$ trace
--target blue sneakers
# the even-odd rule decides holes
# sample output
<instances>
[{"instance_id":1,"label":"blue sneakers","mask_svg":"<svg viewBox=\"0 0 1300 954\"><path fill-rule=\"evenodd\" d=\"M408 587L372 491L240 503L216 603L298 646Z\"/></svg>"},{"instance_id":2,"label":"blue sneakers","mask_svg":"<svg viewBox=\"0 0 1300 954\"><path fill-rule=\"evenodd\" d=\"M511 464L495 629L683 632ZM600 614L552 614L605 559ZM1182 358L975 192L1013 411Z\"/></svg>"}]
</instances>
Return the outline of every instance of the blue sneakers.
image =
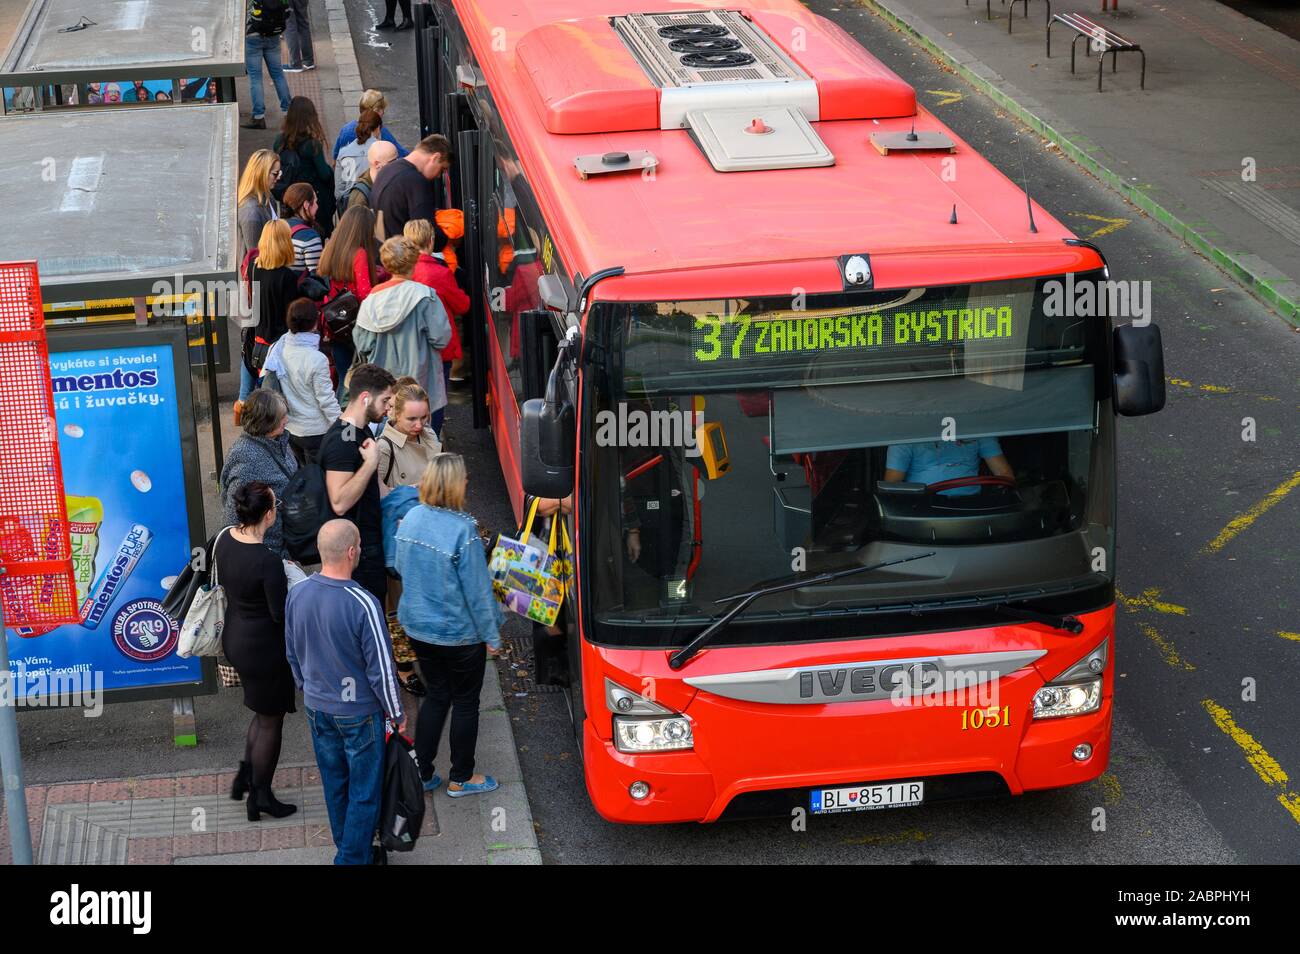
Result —
<instances>
[{"instance_id":1,"label":"blue sneakers","mask_svg":"<svg viewBox=\"0 0 1300 954\"><path fill-rule=\"evenodd\" d=\"M449 787L447 791L448 796L454 798L461 797L466 795L487 793L494 791L499 787L497 781L491 776L484 775L484 783L471 783L467 782L463 784L461 790L453 790Z\"/></svg>"},{"instance_id":2,"label":"blue sneakers","mask_svg":"<svg viewBox=\"0 0 1300 954\"><path fill-rule=\"evenodd\" d=\"M435 773L430 779L421 781L425 791L431 792L435 790L441 785L442 781L441 777Z\"/></svg>"}]
</instances>

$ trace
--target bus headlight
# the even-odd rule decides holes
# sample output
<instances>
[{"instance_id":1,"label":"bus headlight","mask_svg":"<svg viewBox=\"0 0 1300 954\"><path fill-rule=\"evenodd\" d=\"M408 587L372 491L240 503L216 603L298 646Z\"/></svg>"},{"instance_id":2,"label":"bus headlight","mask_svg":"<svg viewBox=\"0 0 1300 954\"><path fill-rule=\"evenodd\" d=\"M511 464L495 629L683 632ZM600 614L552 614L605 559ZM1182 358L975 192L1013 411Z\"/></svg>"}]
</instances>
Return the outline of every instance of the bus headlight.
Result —
<instances>
[{"instance_id":1,"label":"bus headlight","mask_svg":"<svg viewBox=\"0 0 1300 954\"><path fill-rule=\"evenodd\" d=\"M1091 681L1069 684L1049 684L1038 690L1033 699L1033 715L1035 719L1078 715L1090 713L1099 709L1102 696L1102 680L1099 678Z\"/></svg>"},{"instance_id":2,"label":"bus headlight","mask_svg":"<svg viewBox=\"0 0 1300 954\"><path fill-rule=\"evenodd\" d=\"M1108 662L1109 642L1107 637L1093 650L1057 676L1054 680L1038 690L1033 699L1033 718L1050 718L1086 714L1099 710L1102 694L1102 675Z\"/></svg>"},{"instance_id":3,"label":"bus headlight","mask_svg":"<svg viewBox=\"0 0 1300 954\"><path fill-rule=\"evenodd\" d=\"M690 721L684 716L652 719L615 716L613 720L615 744L619 752L638 753L693 749L693 736Z\"/></svg>"}]
</instances>

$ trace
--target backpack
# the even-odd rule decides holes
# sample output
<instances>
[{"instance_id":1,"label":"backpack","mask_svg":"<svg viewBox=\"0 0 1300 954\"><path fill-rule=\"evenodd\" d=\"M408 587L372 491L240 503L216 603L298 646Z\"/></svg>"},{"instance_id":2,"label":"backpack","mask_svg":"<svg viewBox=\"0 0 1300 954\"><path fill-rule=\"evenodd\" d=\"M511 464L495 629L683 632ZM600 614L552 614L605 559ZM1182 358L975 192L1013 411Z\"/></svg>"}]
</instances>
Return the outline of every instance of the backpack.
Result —
<instances>
[{"instance_id":1,"label":"backpack","mask_svg":"<svg viewBox=\"0 0 1300 954\"><path fill-rule=\"evenodd\" d=\"M376 134L363 144L359 144L353 139L338 152L335 163L335 200L341 200L352 188L361 174L368 168L367 154L370 145L381 140Z\"/></svg>"},{"instance_id":2,"label":"backpack","mask_svg":"<svg viewBox=\"0 0 1300 954\"><path fill-rule=\"evenodd\" d=\"M425 811L424 793L416 756L412 744L395 730L389 737L386 744L381 809L378 825L381 845L386 851L405 852L413 850L421 830Z\"/></svg>"},{"instance_id":3,"label":"backpack","mask_svg":"<svg viewBox=\"0 0 1300 954\"><path fill-rule=\"evenodd\" d=\"M282 36L286 28L288 16L288 0L249 0L246 22L246 33L266 37Z\"/></svg>"},{"instance_id":4,"label":"backpack","mask_svg":"<svg viewBox=\"0 0 1300 954\"><path fill-rule=\"evenodd\" d=\"M290 185L308 180L302 159L296 149L291 149L286 147L277 152L281 167L281 177L272 187L271 192L275 199L283 203L284 195Z\"/></svg>"},{"instance_id":5,"label":"backpack","mask_svg":"<svg viewBox=\"0 0 1300 954\"><path fill-rule=\"evenodd\" d=\"M323 524L336 516L329 503L324 471L318 462L310 461L295 471L285 488L280 505L284 545L290 556L302 564L320 563L316 537Z\"/></svg>"},{"instance_id":6,"label":"backpack","mask_svg":"<svg viewBox=\"0 0 1300 954\"><path fill-rule=\"evenodd\" d=\"M362 195L365 205L369 208L372 185L359 179L354 184L349 192L358 192ZM346 205L341 203L342 211L346 211L346 207L350 207L350 198Z\"/></svg>"}]
</instances>

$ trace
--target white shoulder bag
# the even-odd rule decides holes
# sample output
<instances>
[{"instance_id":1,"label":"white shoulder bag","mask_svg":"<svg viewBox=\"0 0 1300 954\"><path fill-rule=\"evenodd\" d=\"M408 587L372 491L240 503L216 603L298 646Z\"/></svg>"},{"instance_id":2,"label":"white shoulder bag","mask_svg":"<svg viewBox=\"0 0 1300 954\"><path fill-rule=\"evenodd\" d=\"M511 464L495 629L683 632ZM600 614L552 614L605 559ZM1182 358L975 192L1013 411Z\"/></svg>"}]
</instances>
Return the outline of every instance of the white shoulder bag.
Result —
<instances>
[{"instance_id":1,"label":"white shoulder bag","mask_svg":"<svg viewBox=\"0 0 1300 954\"><path fill-rule=\"evenodd\" d=\"M181 626L177 655L187 658L194 656L218 656L222 647L222 637L227 607L227 597L219 582L216 555L217 544L228 528L224 528L213 542L210 581L199 587Z\"/></svg>"}]
</instances>

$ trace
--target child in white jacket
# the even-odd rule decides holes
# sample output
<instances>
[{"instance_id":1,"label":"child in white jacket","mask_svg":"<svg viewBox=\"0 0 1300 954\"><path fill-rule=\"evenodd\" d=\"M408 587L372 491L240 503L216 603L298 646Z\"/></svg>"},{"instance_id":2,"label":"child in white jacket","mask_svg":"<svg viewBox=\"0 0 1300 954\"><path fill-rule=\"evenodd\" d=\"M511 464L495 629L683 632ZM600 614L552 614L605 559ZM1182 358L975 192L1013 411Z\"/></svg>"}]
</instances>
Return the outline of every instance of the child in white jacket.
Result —
<instances>
[{"instance_id":1,"label":"child in white jacket","mask_svg":"<svg viewBox=\"0 0 1300 954\"><path fill-rule=\"evenodd\" d=\"M315 458L323 435L342 414L331 378L329 360L320 349L319 312L315 303L306 298L298 298L289 305L286 321L288 332L278 340L269 353L263 368L263 384L268 383L268 376L282 393L288 406L288 431L292 448L301 465Z\"/></svg>"}]
</instances>

